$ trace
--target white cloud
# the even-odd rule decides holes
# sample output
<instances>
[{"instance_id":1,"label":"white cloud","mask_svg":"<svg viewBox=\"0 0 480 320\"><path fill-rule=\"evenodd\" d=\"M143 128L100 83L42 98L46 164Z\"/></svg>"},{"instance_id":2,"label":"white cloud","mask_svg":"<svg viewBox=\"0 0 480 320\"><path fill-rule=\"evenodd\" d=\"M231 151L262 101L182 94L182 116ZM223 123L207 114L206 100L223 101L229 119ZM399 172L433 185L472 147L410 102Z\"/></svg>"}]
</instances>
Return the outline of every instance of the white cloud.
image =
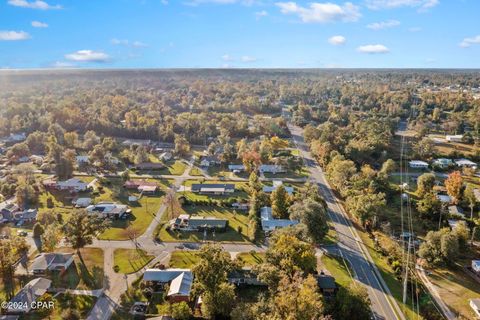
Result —
<instances>
[{"instance_id":1,"label":"white cloud","mask_svg":"<svg viewBox=\"0 0 480 320\"><path fill-rule=\"evenodd\" d=\"M439 0L365 0L366 4L368 8L376 10L381 9L390 9L404 7L411 7L418 8L418 11L425 11L429 9L434 7L439 4Z\"/></svg>"},{"instance_id":2,"label":"white cloud","mask_svg":"<svg viewBox=\"0 0 480 320\"><path fill-rule=\"evenodd\" d=\"M65 55L65 59L72 61L83 62L106 62L110 60L110 58L108 54L99 51L87 50L80 50L73 53Z\"/></svg>"},{"instance_id":3,"label":"white cloud","mask_svg":"<svg viewBox=\"0 0 480 320\"><path fill-rule=\"evenodd\" d=\"M240 58L241 62L248 63L254 62L258 60L254 57L250 56L243 56Z\"/></svg>"},{"instance_id":4,"label":"white cloud","mask_svg":"<svg viewBox=\"0 0 480 320\"><path fill-rule=\"evenodd\" d=\"M234 59L231 55L227 54L225 54L221 57L223 61L234 61Z\"/></svg>"},{"instance_id":5,"label":"white cloud","mask_svg":"<svg viewBox=\"0 0 480 320\"><path fill-rule=\"evenodd\" d=\"M30 38L30 36L27 32L21 31L0 31L0 41L12 41L25 40Z\"/></svg>"},{"instance_id":6,"label":"white cloud","mask_svg":"<svg viewBox=\"0 0 480 320\"><path fill-rule=\"evenodd\" d=\"M40 0L31 1L23 0L9 0L8 3L9 5L26 8L36 9L43 10L47 10L60 9L63 7L60 5L51 5L44 1Z\"/></svg>"},{"instance_id":7,"label":"white cloud","mask_svg":"<svg viewBox=\"0 0 480 320\"><path fill-rule=\"evenodd\" d=\"M328 42L333 45L342 45L346 42L346 38L345 37L340 35L335 35L337 36L333 36L328 39Z\"/></svg>"},{"instance_id":8,"label":"white cloud","mask_svg":"<svg viewBox=\"0 0 480 320\"><path fill-rule=\"evenodd\" d=\"M268 16L268 12L264 10L256 12L255 11L255 15L257 19L257 20L263 17Z\"/></svg>"},{"instance_id":9,"label":"white cloud","mask_svg":"<svg viewBox=\"0 0 480 320\"><path fill-rule=\"evenodd\" d=\"M372 23L367 25L367 28L374 30L378 30L395 27L400 25L400 22L396 20L389 20L387 21L378 22Z\"/></svg>"},{"instance_id":10,"label":"white cloud","mask_svg":"<svg viewBox=\"0 0 480 320\"><path fill-rule=\"evenodd\" d=\"M469 38L462 39L464 40L459 44L461 46L459 47L465 48L469 47L474 44L480 44L480 35L479 35Z\"/></svg>"},{"instance_id":11,"label":"white cloud","mask_svg":"<svg viewBox=\"0 0 480 320\"><path fill-rule=\"evenodd\" d=\"M379 44L369 44L371 45L366 45L358 47L357 50L358 51L362 53L375 54L381 54L390 52L390 51L386 46Z\"/></svg>"},{"instance_id":12,"label":"white cloud","mask_svg":"<svg viewBox=\"0 0 480 320\"><path fill-rule=\"evenodd\" d=\"M47 25L49 24L38 21L32 21L31 24L33 27L38 28L46 28L49 26Z\"/></svg>"},{"instance_id":13,"label":"white cloud","mask_svg":"<svg viewBox=\"0 0 480 320\"><path fill-rule=\"evenodd\" d=\"M294 2L277 2L276 4L280 9L283 14L292 14L296 15L305 23L325 23L339 21L348 22L357 21L361 16L359 9L359 7L349 2L344 3L343 5L339 5L332 3L323 3L313 2L309 4L309 7L303 7Z\"/></svg>"}]
</instances>

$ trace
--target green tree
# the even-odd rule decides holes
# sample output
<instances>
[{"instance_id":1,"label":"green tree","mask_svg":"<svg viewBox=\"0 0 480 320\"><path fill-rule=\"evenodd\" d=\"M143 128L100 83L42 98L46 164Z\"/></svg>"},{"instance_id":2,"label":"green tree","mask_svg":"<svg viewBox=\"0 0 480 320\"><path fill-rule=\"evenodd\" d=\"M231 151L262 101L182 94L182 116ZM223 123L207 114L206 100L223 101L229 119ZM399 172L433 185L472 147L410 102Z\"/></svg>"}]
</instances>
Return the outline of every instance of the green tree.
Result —
<instances>
[{"instance_id":1,"label":"green tree","mask_svg":"<svg viewBox=\"0 0 480 320\"><path fill-rule=\"evenodd\" d=\"M413 150L418 157L423 158L429 158L433 156L435 150L435 146L433 141L429 138L428 137L424 137L423 139L418 142L413 146Z\"/></svg>"},{"instance_id":2,"label":"green tree","mask_svg":"<svg viewBox=\"0 0 480 320\"><path fill-rule=\"evenodd\" d=\"M189 306L186 302L181 302L179 303L174 303L170 305L170 309L171 315L174 319L179 320L187 320L191 318L192 314L191 310Z\"/></svg>"},{"instance_id":3,"label":"green tree","mask_svg":"<svg viewBox=\"0 0 480 320\"><path fill-rule=\"evenodd\" d=\"M434 174L430 173L425 173L418 177L417 182L417 194L422 197L423 196L427 193L432 192L436 179Z\"/></svg>"},{"instance_id":4,"label":"green tree","mask_svg":"<svg viewBox=\"0 0 480 320\"><path fill-rule=\"evenodd\" d=\"M474 187L473 189L472 185L468 185L465 190L464 193L464 198L467 202L470 209L470 219L473 219L473 215L474 209L476 205L477 201L476 196L474 192Z\"/></svg>"},{"instance_id":5,"label":"green tree","mask_svg":"<svg viewBox=\"0 0 480 320\"><path fill-rule=\"evenodd\" d=\"M340 288L340 289L336 296L331 310L326 310L333 315L333 319L348 319L355 320L372 319L372 313L368 293L364 287L352 282L348 288Z\"/></svg>"},{"instance_id":6,"label":"green tree","mask_svg":"<svg viewBox=\"0 0 480 320\"><path fill-rule=\"evenodd\" d=\"M270 196L272 207L272 212L273 216L277 218L284 219L288 218L288 206L289 208L288 201L289 203L288 198L289 196L285 189L283 185L279 185L271 194L271 198Z\"/></svg>"},{"instance_id":7,"label":"green tree","mask_svg":"<svg viewBox=\"0 0 480 320\"><path fill-rule=\"evenodd\" d=\"M392 173L396 170L397 170L397 166L395 162L391 159L387 159L382 165L382 167L380 171L382 173L388 175Z\"/></svg>"},{"instance_id":8,"label":"green tree","mask_svg":"<svg viewBox=\"0 0 480 320\"><path fill-rule=\"evenodd\" d=\"M174 141L175 147L175 152L177 155L184 156L188 155L188 154L190 151L190 144L184 135L176 134L175 135Z\"/></svg>"},{"instance_id":9,"label":"green tree","mask_svg":"<svg viewBox=\"0 0 480 320\"><path fill-rule=\"evenodd\" d=\"M381 193L362 193L362 194L354 196L347 198L346 206L349 211L358 218L363 225L366 225L372 222L382 211L386 205L385 194Z\"/></svg>"},{"instance_id":10,"label":"green tree","mask_svg":"<svg viewBox=\"0 0 480 320\"><path fill-rule=\"evenodd\" d=\"M308 231L308 235L313 242L318 243L324 238L328 231L327 214L326 209L323 204L308 198L300 202L297 202L289 208L290 215L290 219L298 220L305 225Z\"/></svg>"},{"instance_id":11,"label":"green tree","mask_svg":"<svg viewBox=\"0 0 480 320\"><path fill-rule=\"evenodd\" d=\"M46 227L43 234L41 236L41 248L43 252L54 252L56 247L60 243L61 239L61 233L58 226L55 224L51 224Z\"/></svg>"},{"instance_id":12,"label":"green tree","mask_svg":"<svg viewBox=\"0 0 480 320\"><path fill-rule=\"evenodd\" d=\"M437 218L440 213L442 208L441 203L438 199L435 193L431 192L427 192L429 193L424 194L423 198L418 201L417 204L417 210L423 218L427 218L432 220Z\"/></svg>"},{"instance_id":13,"label":"green tree","mask_svg":"<svg viewBox=\"0 0 480 320\"><path fill-rule=\"evenodd\" d=\"M248 192L251 196L253 193L257 193L261 191L262 189L262 185L256 172L251 172L249 176L248 188Z\"/></svg>"}]
</instances>

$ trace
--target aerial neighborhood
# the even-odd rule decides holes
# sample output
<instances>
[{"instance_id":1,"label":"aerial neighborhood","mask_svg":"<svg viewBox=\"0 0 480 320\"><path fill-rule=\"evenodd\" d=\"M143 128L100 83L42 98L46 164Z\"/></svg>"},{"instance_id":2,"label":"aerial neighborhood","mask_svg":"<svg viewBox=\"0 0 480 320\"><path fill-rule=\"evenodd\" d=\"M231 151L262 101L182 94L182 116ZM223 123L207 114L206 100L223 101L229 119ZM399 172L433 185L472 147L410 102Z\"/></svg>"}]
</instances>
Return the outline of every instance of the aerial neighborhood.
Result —
<instances>
[{"instance_id":1,"label":"aerial neighborhood","mask_svg":"<svg viewBox=\"0 0 480 320\"><path fill-rule=\"evenodd\" d=\"M454 94L446 87L460 82L464 74L420 73L415 77L403 72L379 73L374 80L367 72L299 73L294 77L288 73L234 72L221 81L216 73L207 70L190 73L158 71L142 75L110 71L54 74L50 80L40 80L34 75L16 74L0 94L4 109L0 109L1 152L0 157L0 300L8 302L0 311L0 319L407 319L480 318L480 100L471 97L480 88L480 77L472 75L462 94ZM427 86L430 78L437 78L437 88ZM453 108L460 98L463 107ZM395 84L389 87L382 84L387 80Z\"/></svg>"}]
</instances>

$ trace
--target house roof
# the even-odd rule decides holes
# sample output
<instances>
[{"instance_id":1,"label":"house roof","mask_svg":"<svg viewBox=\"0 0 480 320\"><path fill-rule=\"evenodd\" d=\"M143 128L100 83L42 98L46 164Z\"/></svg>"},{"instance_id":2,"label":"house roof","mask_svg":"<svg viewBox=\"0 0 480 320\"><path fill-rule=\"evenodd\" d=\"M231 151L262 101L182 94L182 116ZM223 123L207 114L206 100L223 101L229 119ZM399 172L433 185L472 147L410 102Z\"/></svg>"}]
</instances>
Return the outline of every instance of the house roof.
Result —
<instances>
[{"instance_id":1,"label":"house roof","mask_svg":"<svg viewBox=\"0 0 480 320\"><path fill-rule=\"evenodd\" d=\"M31 304L44 294L49 289L51 284L51 280L43 278L37 278L32 280L23 287L10 301L16 303L21 307L13 308L9 308L8 311L13 312L17 311L18 312L29 312ZM27 308L21 308L26 304Z\"/></svg>"},{"instance_id":2,"label":"house roof","mask_svg":"<svg viewBox=\"0 0 480 320\"><path fill-rule=\"evenodd\" d=\"M272 193L278 187L274 186L264 186L263 188L263 192L270 193ZM290 195L293 194L294 190L294 188L292 187L284 186L285 191Z\"/></svg>"},{"instance_id":3,"label":"house roof","mask_svg":"<svg viewBox=\"0 0 480 320\"><path fill-rule=\"evenodd\" d=\"M317 283L320 289L336 289L337 287L336 282L335 284L335 279L333 276L322 274L321 274L317 276Z\"/></svg>"},{"instance_id":4,"label":"house roof","mask_svg":"<svg viewBox=\"0 0 480 320\"><path fill-rule=\"evenodd\" d=\"M229 165L228 166L229 170L233 171L234 170L244 170L245 168L245 166L241 164L231 164Z\"/></svg>"},{"instance_id":5,"label":"house roof","mask_svg":"<svg viewBox=\"0 0 480 320\"><path fill-rule=\"evenodd\" d=\"M452 214L457 215L464 216L463 209L461 207L454 205L453 206L449 206L448 209L450 214Z\"/></svg>"},{"instance_id":6,"label":"house roof","mask_svg":"<svg viewBox=\"0 0 480 320\"><path fill-rule=\"evenodd\" d=\"M194 191L203 191L201 190L208 191L205 189L216 189L216 190L224 188L222 189L227 190L233 190L235 189L235 185L233 184L192 184L191 186L191 190Z\"/></svg>"},{"instance_id":7,"label":"house roof","mask_svg":"<svg viewBox=\"0 0 480 320\"><path fill-rule=\"evenodd\" d=\"M457 165L462 166L476 166L476 163L467 159L461 158L463 159L456 159L455 162Z\"/></svg>"},{"instance_id":8,"label":"house roof","mask_svg":"<svg viewBox=\"0 0 480 320\"><path fill-rule=\"evenodd\" d=\"M43 253L41 254L40 254L34 259L30 269L35 270L46 270L50 268L51 266L55 265L59 265L66 264L69 260L73 258L73 254L65 253Z\"/></svg>"},{"instance_id":9,"label":"house roof","mask_svg":"<svg viewBox=\"0 0 480 320\"><path fill-rule=\"evenodd\" d=\"M158 282L167 283L171 281L183 273L191 273L190 269L172 268L170 269L148 269L144 272L143 279L145 281L153 281Z\"/></svg>"},{"instance_id":10,"label":"house roof","mask_svg":"<svg viewBox=\"0 0 480 320\"><path fill-rule=\"evenodd\" d=\"M201 227L207 227L224 228L228 225L228 220L224 219L220 219L213 217L211 217L191 216L188 223L189 227L194 227L192 228Z\"/></svg>"},{"instance_id":11,"label":"house roof","mask_svg":"<svg viewBox=\"0 0 480 320\"><path fill-rule=\"evenodd\" d=\"M418 160L412 160L408 162L410 163L408 164L413 165L424 166L428 166L428 163L424 161Z\"/></svg>"},{"instance_id":12,"label":"house roof","mask_svg":"<svg viewBox=\"0 0 480 320\"><path fill-rule=\"evenodd\" d=\"M156 162L144 162L146 163L141 163L137 165L136 164L136 168L141 169L160 169L165 167L164 164L163 164L159 162L155 163Z\"/></svg>"},{"instance_id":13,"label":"house roof","mask_svg":"<svg viewBox=\"0 0 480 320\"><path fill-rule=\"evenodd\" d=\"M193 281L193 274L190 272L182 272L176 277L171 281L169 290L167 295L170 296L174 295L189 296L190 294L191 289Z\"/></svg>"}]
</instances>

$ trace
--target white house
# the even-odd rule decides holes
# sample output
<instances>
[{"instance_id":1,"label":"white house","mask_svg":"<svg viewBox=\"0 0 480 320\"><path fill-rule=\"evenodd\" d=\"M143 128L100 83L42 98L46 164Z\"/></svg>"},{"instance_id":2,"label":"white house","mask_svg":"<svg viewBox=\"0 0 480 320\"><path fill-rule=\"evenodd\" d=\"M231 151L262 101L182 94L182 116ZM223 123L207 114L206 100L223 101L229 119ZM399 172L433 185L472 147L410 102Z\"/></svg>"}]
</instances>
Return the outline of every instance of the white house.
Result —
<instances>
[{"instance_id":1,"label":"white house","mask_svg":"<svg viewBox=\"0 0 480 320\"><path fill-rule=\"evenodd\" d=\"M88 184L76 178L72 178L67 180L57 182L56 185L59 190L67 190L72 192L76 192L85 191L88 189Z\"/></svg>"},{"instance_id":2,"label":"white house","mask_svg":"<svg viewBox=\"0 0 480 320\"><path fill-rule=\"evenodd\" d=\"M437 194L437 199L441 202L446 204L451 203L452 200L450 196L446 195Z\"/></svg>"},{"instance_id":3,"label":"white house","mask_svg":"<svg viewBox=\"0 0 480 320\"><path fill-rule=\"evenodd\" d=\"M260 173L270 173L274 174L281 173L287 172L286 171L282 166L278 165L272 165L262 164L259 169Z\"/></svg>"},{"instance_id":4,"label":"white house","mask_svg":"<svg viewBox=\"0 0 480 320\"><path fill-rule=\"evenodd\" d=\"M272 214L272 208L270 207L262 207L261 210L261 220L262 230L265 232L270 232L275 230L276 229L290 226L295 225L299 223L297 220L281 219L275 219Z\"/></svg>"},{"instance_id":5,"label":"white house","mask_svg":"<svg viewBox=\"0 0 480 320\"><path fill-rule=\"evenodd\" d=\"M228 164L228 169L233 172L243 172L245 170L245 166L241 164L230 164L229 166Z\"/></svg>"},{"instance_id":6,"label":"white house","mask_svg":"<svg viewBox=\"0 0 480 320\"><path fill-rule=\"evenodd\" d=\"M76 156L76 161L78 166L84 165L89 163L89 156L85 155L78 155L80 156Z\"/></svg>"},{"instance_id":7,"label":"white house","mask_svg":"<svg viewBox=\"0 0 480 320\"><path fill-rule=\"evenodd\" d=\"M476 168L477 166L478 165L474 162L467 159L461 158L463 159L459 159L455 160L455 164L460 167L467 167Z\"/></svg>"},{"instance_id":8,"label":"white house","mask_svg":"<svg viewBox=\"0 0 480 320\"><path fill-rule=\"evenodd\" d=\"M440 159L436 159L433 163L433 165L438 167L441 168L447 168L452 165L453 165L453 161L451 159L443 158L438 158Z\"/></svg>"},{"instance_id":9,"label":"white house","mask_svg":"<svg viewBox=\"0 0 480 320\"><path fill-rule=\"evenodd\" d=\"M463 136L464 135L446 135L446 141L451 142L462 142Z\"/></svg>"},{"instance_id":10,"label":"white house","mask_svg":"<svg viewBox=\"0 0 480 320\"><path fill-rule=\"evenodd\" d=\"M271 193L275 190L280 186L283 185L283 182L279 180L274 180L272 186L264 186L263 188L263 192L267 193ZM294 191L294 188L292 187L284 186L285 191L290 195L292 195Z\"/></svg>"},{"instance_id":11,"label":"white house","mask_svg":"<svg viewBox=\"0 0 480 320\"><path fill-rule=\"evenodd\" d=\"M417 160L413 160L409 161L409 167L411 168L415 168L424 169L428 168L428 163L423 161Z\"/></svg>"},{"instance_id":12,"label":"white house","mask_svg":"<svg viewBox=\"0 0 480 320\"><path fill-rule=\"evenodd\" d=\"M132 211L125 205L109 202L102 202L95 205L91 205L86 208L87 212L91 214L96 214L103 218L121 218Z\"/></svg>"}]
</instances>

